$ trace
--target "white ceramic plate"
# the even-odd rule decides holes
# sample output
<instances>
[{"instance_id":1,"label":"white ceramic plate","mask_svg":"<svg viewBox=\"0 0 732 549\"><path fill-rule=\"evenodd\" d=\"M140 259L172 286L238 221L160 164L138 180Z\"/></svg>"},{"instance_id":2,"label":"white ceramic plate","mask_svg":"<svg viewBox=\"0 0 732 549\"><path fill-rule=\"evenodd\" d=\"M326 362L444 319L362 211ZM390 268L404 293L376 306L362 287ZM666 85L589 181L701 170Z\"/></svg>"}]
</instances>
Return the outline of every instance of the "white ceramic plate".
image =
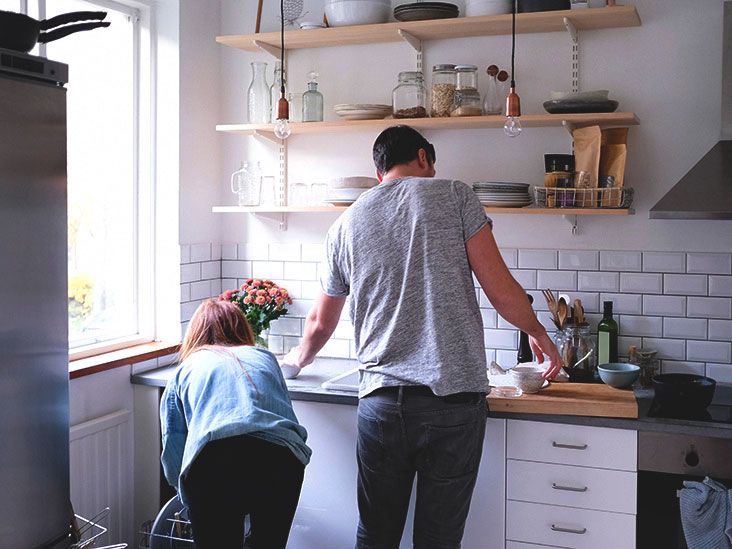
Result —
<instances>
[{"instance_id":1,"label":"white ceramic plate","mask_svg":"<svg viewBox=\"0 0 732 549\"><path fill-rule=\"evenodd\" d=\"M358 120L381 119L385 118L391 114L391 110L387 111L379 111L371 110L359 111L354 110L350 111L345 111L335 112L338 116L347 120Z\"/></svg>"},{"instance_id":2,"label":"white ceramic plate","mask_svg":"<svg viewBox=\"0 0 732 549\"><path fill-rule=\"evenodd\" d=\"M393 106L382 104L339 104L334 106L334 109L337 113L338 111L355 110L377 110L381 111L386 110L391 110Z\"/></svg>"},{"instance_id":3,"label":"white ceramic plate","mask_svg":"<svg viewBox=\"0 0 732 549\"><path fill-rule=\"evenodd\" d=\"M356 200L352 200L330 199L324 199L323 202L329 204L336 206L348 206L352 205L355 201Z\"/></svg>"},{"instance_id":4,"label":"white ceramic plate","mask_svg":"<svg viewBox=\"0 0 732 549\"><path fill-rule=\"evenodd\" d=\"M367 189L361 188L329 188L327 194L327 199L332 200L351 201L355 201L360 195L364 193Z\"/></svg>"}]
</instances>

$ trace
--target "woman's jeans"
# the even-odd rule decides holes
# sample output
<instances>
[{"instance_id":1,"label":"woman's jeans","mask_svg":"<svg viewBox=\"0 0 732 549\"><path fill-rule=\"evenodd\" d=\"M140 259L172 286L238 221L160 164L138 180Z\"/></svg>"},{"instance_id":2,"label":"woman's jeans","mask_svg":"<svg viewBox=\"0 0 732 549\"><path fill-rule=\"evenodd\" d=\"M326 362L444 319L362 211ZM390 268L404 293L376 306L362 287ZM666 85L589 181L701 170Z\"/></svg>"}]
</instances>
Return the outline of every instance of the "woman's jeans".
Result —
<instances>
[{"instance_id":1,"label":"woman's jeans","mask_svg":"<svg viewBox=\"0 0 732 549\"><path fill-rule=\"evenodd\" d=\"M285 549L298 501L304 474L304 466L288 448L253 436L241 435L208 442L194 462L184 482L189 506L189 514L196 549L241 549L244 537L244 521L246 514L250 516L252 538L247 544L255 549Z\"/></svg>"},{"instance_id":2,"label":"woman's jeans","mask_svg":"<svg viewBox=\"0 0 732 549\"><path fill-rule=\"evenodd\" d=\"M415 472L417 476L416 508L414 520L413 543L416 549L447 549L459 548L480 463L487 411L484 393L463 393L438 398L425 387L395 387L378 390L360 400L358 408L358 439L357 446L359 523L356 548L361 549L397 549L399 545L405 523Z\"/></svg>"}]
</instances>

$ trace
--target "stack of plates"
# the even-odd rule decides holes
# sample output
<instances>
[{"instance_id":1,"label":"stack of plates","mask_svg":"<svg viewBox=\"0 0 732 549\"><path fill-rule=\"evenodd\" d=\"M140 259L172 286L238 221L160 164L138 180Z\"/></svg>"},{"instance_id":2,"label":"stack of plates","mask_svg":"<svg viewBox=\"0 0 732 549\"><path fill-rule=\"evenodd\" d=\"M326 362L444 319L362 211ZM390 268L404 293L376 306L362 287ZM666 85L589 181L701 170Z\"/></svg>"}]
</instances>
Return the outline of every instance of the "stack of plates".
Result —
<instances>
[{"instance_id":1,"label":"stack of plates","mask_svg":"<svg viewBox=\"0 0 732 549\"><path fill-rule=\"evenodd\" d=\"M442 2L419 2L413 3L403 4L394 8L394 16L397 21L414 21L435 19L452 18L458 17L459 13L459 7L453 4Z\"/></svg>"},{"instance_id":2,"label":"stack of plates","mask_svg":"<svg viewBox=\"0 0 732 549\"><path fill-rule=\"evenodd\" d=\"M369 190L365 188L337 188L329 187L326 198L323 201L327 203L338 206L348 206L354 203L360 195Z\"/></svg>"},{"instance_id":3,"label":"stack of plates","mask_svg":"<svg viewBox=\"0 0 732 549\"><path fill-rule=\"evenodd\" d=\"M474 182L473 189L481 203L486 206L497 207L521 207L529 205L533 202L529 192L529 185L523 183L501 182Z\"/></svg>"},{"instance_id":4,"label":"stack of plates","mask_svg":"<svg viewBox=\"0 0 732 549\"><path fill-rule=\"evenodd\" d=\"M392 113L392 106L380 104L340 104L333 107L338 116L347 120L384 119Z\"/></svg>"}]
</instances>

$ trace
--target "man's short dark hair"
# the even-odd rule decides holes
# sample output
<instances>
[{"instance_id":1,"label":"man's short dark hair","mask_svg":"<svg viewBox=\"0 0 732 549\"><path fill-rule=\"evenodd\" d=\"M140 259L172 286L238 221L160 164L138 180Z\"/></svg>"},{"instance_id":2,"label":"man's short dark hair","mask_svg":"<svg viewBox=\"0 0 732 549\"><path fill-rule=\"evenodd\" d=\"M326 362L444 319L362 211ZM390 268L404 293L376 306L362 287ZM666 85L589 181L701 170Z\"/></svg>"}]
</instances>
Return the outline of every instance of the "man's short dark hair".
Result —
<instances>
[{"instance_id":1,"label":"man's short dark hair","mask_svg":"<svg viewBox=\"0 0 732 549\"><path fill-rule=\"evenodd\" d=\"M415 129L406 125L397 125L385 129L375 140L372 152L374 163L379 174L385 174L395 166L408 163L418 158L418 149L424 149L430 164L434 164L436 157L434 147Z\"/></svg>"}]
</instances>

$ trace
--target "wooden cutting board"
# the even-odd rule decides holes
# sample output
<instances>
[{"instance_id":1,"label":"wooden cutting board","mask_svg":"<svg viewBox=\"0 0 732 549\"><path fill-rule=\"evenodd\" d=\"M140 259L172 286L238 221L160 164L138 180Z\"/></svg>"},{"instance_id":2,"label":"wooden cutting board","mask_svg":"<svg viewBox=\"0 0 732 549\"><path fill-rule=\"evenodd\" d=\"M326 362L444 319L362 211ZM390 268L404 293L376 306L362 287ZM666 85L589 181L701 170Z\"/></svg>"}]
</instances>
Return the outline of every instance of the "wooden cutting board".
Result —
<instances>
[{"instance_id":1,"label":"wooden cutting board","mask_svg":"<svg viewBox=\"0 0 732 549\"><path fill-rule=\"evenodd\" d=\"M548 387L535 394L525 394L517 398L503 398L489 394L487 398L489 410L493 412L524 413L627 418L638 418L637 402L632 389L616 389L604 384L564 383L552 383Z\"/></svg>"}]
</instances>

